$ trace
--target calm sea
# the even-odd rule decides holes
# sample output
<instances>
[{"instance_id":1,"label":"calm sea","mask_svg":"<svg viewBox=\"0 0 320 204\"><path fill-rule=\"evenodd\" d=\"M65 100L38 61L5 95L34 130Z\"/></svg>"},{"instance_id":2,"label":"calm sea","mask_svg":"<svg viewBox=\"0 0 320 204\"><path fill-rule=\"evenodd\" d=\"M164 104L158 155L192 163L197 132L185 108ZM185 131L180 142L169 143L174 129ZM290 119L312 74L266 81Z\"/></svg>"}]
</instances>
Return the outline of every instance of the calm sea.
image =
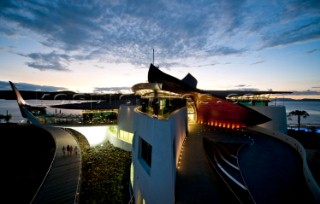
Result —
<instances>
[{"instance_id":1,"label":"calm sea","mask_svg":"<svg viewBox=\"0 0 320 204\"><path fill-rule=\"evenodd\" d=\"M301 125L315 125L320 126L320 101L278 101L274 102L274 101L269 103L269 106L286 106L286 112L288 113L295 110L304 110L308 112L310 116L306 118L301 118ZM13 116L10 122L25 122L25 119L21 116L19 108L17 104L16 100L4 100L0 99L0 114L6 114L7 112ZM50 100L27 100L25 101L31 105L40 105L47 106L60 104L81 102L79 101L72 101ZM70 114L81 114L81 110L56 109L48 107L47 110L50 113L62 113L67 115ZM292 120L287 120L288 125L297 125L297 118L292 116Z\"/></svg>"},{"instance_id":2,"label":"calm sea","mask_svg":"<svg viewBox=\"0 0 320 204\"><path fill-rule=\"evenodd\" d=\"M71 101L59 100L26 100L26 104L27 103L31 105L43 106L47 106L47 112L50 113L59 113L67 115L72 114L81 114L81 110L60 109L53 108L49 107L52 105L56 105L70 103L76 103L81 101L74 101L76 100ZM0 114L4 115L8 114L7 113L12 115L12 119L9 121L12 122L22 123L26 122L26 119L22 117L16 100L6 100L0 99Z\"/></svg>"},{"instance_id":3,"label":"calm sea","mask_svg":"<svg viewBox=\"0 0 320 204\"><path fill-rule=\"evenodd\" d=\"M269 103L269 106L275 106L273 105L280 106L285 106L287 114L292 111L299 110L303 110L307 112L310 116L309 116L305 118L301 118L301 125L311 125L320 126L320 101L278 101L274 102L274 101ZM292 119L287 119L287 124L290 125L297 125L297 117L294 116L290 118Z\"/></svg>"}]
</instances>

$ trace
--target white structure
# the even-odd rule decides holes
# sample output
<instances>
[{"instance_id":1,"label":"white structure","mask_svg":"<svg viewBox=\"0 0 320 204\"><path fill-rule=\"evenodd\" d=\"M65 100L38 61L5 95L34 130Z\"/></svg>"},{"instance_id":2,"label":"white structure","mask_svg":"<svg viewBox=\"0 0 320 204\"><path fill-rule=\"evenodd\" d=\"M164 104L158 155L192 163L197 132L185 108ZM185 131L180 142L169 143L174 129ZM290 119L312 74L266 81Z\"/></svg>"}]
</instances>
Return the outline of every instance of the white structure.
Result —
<instances>
[{"instance_id":1,"label":"white structure","mask_svg":"<svg viewBox=\"0 0 320 204\"><path fill-rule=\"evenodd\" d=\"M252 109L272 119L271 121L258 125L259 126L270 130L275 131L286 134L287 132L287 121L286 110L285 106L248 106Z\"/></svg>"},{"instance_id":2,"label":"white structure","mask_svg":"<svg viewBox=\"0 0 320 204\"><path fill-rule=\"evenodd\" d=\"M120 120L118 121L119 127L125 128L128 131L134 132L132 148L132 175L131 175L134 193L135 203L140 203L167 204L174 203L175 199L175 183L176 171L178 163L178 157L183 142L187 134L188 129L187 122L187 108L182 108L172 113L169 118L165 119L152 118L152 116L138 111L138 109L132 109L132 107L120 106L119 116Z\"/></svg>"}]
</instances>

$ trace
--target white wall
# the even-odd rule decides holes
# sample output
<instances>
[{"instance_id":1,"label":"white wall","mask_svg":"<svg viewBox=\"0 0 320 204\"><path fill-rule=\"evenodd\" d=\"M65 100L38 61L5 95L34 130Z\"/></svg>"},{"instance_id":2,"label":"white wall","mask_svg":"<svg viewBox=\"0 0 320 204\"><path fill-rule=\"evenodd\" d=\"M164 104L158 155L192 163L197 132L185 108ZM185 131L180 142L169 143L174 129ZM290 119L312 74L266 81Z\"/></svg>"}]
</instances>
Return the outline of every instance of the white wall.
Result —
<instances>
[{"instance_id":1,"label":"white wall","mask_svg":"<svg viewBox=\"0 0 320 204\"><path fill-rule=\"evenodd\" d=\"M171 117L166 120L160 120L138 112L135 112L134 117L134 134L132 150L132 157L134 169L134 187L133 185L135 199L136 199L135 203L139 203L138 197L142 197L147 203L158 204L156 203L163 204L163 203L170 204L175 202L175 185L176 167L178 151L181 147L183 141L186 136L187 124L187 112L186 107L173 113ZM151 169L146 165L139 156L139 138L142 138L152 146L152 156Z\"/></svg>"},{"instance_id":2,"label":"white wall","mask_svg":"<svg viewBox=\"0 0 320 204\"><path fill-rule=\"evenodd\" d=\"M264 128L276 131L283 133L287 133L287 119L285 106L250 106L248 107L262 114L263 114L272 119L272 120L266 123L260 124L259 126Z\"/></svg>"},{"instance_id":3,"label":"white wall","mask_svg":"<svg viewBox=\"0 0 320 204\"><path fill-rule=\"evenodd\" d=\"M118 122L118 127L121 131L122 130L129 132L134 133L134 109L138 106L133 105L129 105L123 104L124 105L120 105L118 113L117 124Z\"/></svg>"}]
</instances>

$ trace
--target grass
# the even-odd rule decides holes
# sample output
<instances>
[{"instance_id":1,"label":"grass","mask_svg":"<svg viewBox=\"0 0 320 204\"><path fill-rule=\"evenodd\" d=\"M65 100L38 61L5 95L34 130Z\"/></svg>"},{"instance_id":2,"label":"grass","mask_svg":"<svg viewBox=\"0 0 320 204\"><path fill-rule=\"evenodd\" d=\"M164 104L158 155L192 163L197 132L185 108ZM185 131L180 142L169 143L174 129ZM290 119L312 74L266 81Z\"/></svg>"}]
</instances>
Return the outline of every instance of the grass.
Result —
<instances>
[{"instance_id":1,"label":"grass","mask_svg":"<svg viewBox=\"0 0 320 204\"><path fill-rule=\"evenodd\" d=\"M102 146L94 147L89 147L86 138L79 133L71 129L67 130L77 138L80 146L82 159L82 165L81 188L79 200L79 204L89 204L108 203L115 204L128 203L130 199L129 190L130 174L131 156L131 152L125 151L119 148L114 147L111 143L106 143Z\"/></svg>"}]
</instances>

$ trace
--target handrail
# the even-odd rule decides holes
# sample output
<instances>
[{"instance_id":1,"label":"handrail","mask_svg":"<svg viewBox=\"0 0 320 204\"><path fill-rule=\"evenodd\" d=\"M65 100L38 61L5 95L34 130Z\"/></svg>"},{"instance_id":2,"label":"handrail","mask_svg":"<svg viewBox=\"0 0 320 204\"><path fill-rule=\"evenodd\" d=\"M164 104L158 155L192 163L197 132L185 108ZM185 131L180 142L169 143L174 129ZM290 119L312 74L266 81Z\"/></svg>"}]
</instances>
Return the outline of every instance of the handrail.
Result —
<instances>
[{"instance_id":1,"label":"handrail","mask_svg":"<svg viewBox=\"0 0 320 204\"><path fill-rule=\"evenodd\" d=\"M217 165L222 172L230 179L234 182L240 187L244 190L248 190L248 188L241 183L228 173L219 163L217 159L215 153L214 155L214 159Z\"/></svg>"},{"instance_id":2,"label":"handrail","mask_svg":"<svg viewBox=\"0 0 320 204\"><path fill-rule=\"evenodd\" d=\"M237 156L233 154L227 149L226 150L225 146L221 146L224 151L228 154L235 159L237 159Z\"/></svg>"},{"instance_id":3,"label":"handrail","mask_svg":"<svg viewBox=\"0 0 320 204\"><path fill-rule=\"evenodd\" d=\"M212 166L214 167L219 175L223 180L229 188L241 203L243 202L246 203L251 203L255 204L255 202L250 191L247 186L245 181L241 173L240 167L239 166L238 159L237 160L239 171L238 173L243 182L243 183L240 182L236 179L229 173L223 167L219 162L213 149L213 153L212 155L208 155L208 143L205 143L205 139L206 140L211 143L216 143L211 141L211 140L207 138L203 138L205 147L207 153L207 157ZM241 145L237 150L237 159L238 155L240 149L248 143L246 142ZM223 178L225 176L231 180L229 181ZM213 162L211 158L212 156L213 155L214 159L214 161ZM221 157L220 153L218 153L220 156ZM239 189L236 188L239 187Z\"/></svg>"},{"instance_id":4,"label":"handrail","mask_svg":"<svg viewBox=\"0 0 320 204\"><path fill-rule=\"evenodd\" d=\"M227 160L221 153L219 149L217 149L218 153L224 162L225 162L230 166L235 169L239 171L240 169L236 166Z\"/></svg>"}]
</instances>

